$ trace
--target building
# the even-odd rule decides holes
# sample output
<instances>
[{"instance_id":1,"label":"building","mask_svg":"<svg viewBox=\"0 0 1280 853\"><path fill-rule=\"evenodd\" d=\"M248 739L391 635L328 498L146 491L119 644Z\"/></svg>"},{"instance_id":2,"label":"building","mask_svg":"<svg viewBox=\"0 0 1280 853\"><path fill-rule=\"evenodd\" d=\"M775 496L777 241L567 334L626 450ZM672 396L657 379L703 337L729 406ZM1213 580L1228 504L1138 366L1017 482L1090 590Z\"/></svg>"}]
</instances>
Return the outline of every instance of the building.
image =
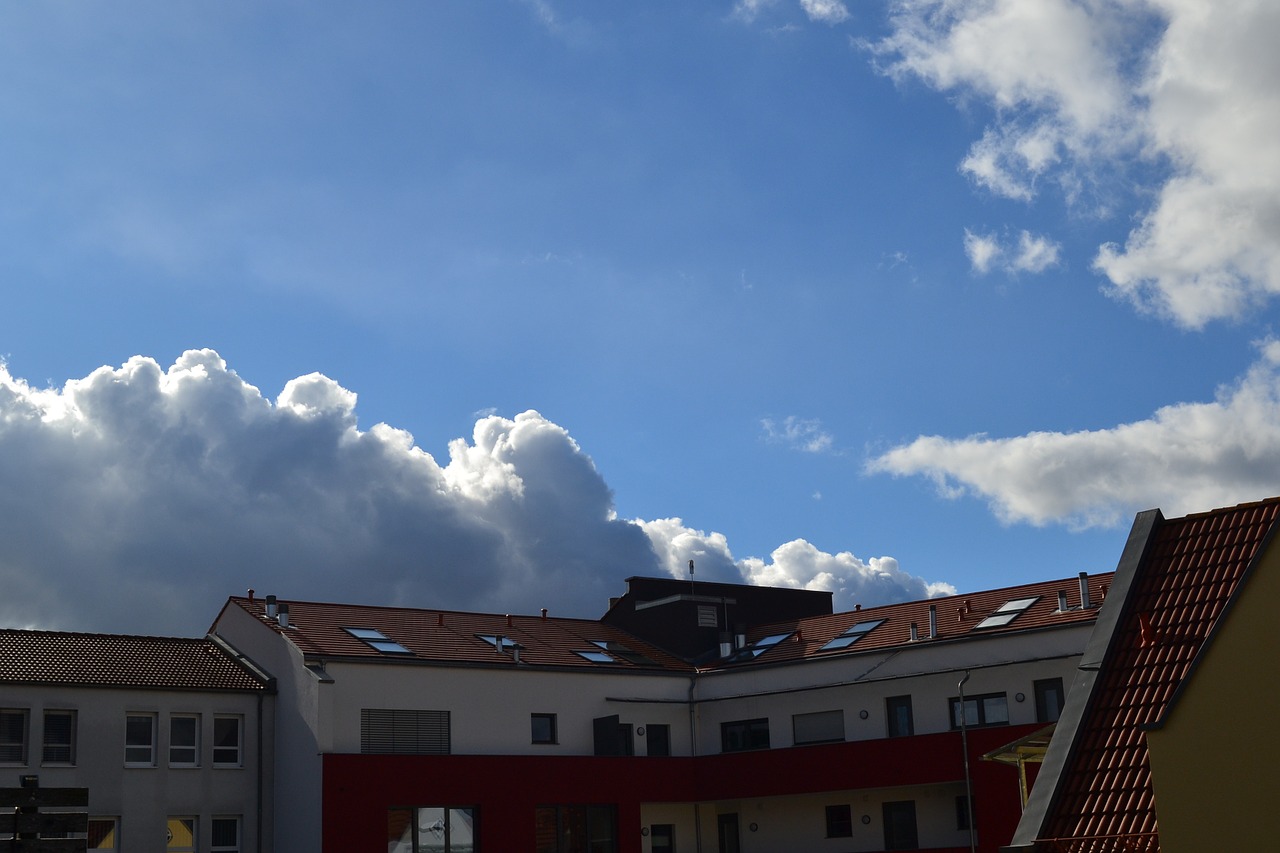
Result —
<instances>
[{"instance_id":1,"label":"building","mask_svg":"<svg viewBox=\"0 0 1280 853\"><path fill-rule=\"evenodd\" d=\"M276 678L276 850L339 853L535 850L539 853L616 853L929 850L994 852L1012 833L1020 814L1016 773L977 758L1056 719L1110 582L1110 575L1075 578L831 614L830 594L636 577L602 620L473 613L245 598L230 598L213 624L212 635L251 658Z\"/></svg>"},{"instance_id":2,"label":"building","mask_svg":"<svg viewBox=\"0 0 1280 853\"><path fill-rule=\"evenodd\" d=\"M1171 519L1152 509L1137 516L1116 573L1108 601L1099 618L1024 815L1007 850L1043 853L1090 853L1275 849L1280 823L1270 782L1280 751L1270 712L1280 698L1275 671L1280 645L1274 626L1274 603L1280 591L1280 557L1275 544L1280 498Z\"/></svg>"},{"instance_id":3,"label":"building","mask_svg":"<svg viewBox=\"0 0 1280 853\"><path fill-rule=\"evenodd\" d=\"M270 678L216 639L182 639L0 629L0 769L6 777L0 787L18 787L21 777L37 776L40 788L88 788L89 848L144 853L256 853L270 850L272 778L272 702Z\"/></svg>"}]
</instances>

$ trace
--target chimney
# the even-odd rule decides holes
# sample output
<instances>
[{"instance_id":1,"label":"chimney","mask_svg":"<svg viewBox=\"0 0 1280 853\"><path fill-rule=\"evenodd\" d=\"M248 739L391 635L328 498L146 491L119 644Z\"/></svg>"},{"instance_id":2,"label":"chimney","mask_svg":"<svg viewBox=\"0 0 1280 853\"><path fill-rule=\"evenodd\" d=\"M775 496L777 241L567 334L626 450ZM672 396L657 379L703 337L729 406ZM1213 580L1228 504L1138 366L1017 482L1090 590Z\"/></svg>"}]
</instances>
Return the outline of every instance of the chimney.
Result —
<instances>
[{"instance_id":1,"label":"chimney","mask_svg":"<svg viewBox=\"0 0 1280 853\"><path fill-rule=\"evenodd\" d=\"M498 635L494 637L496 650L499 654L503 654L503 650L504 642L506 638L502 635Z\"/></svg>"},{"instance_id":2,"label":"chimney","mask_svg":"<svg viewBox=\"0 0 1280 853\"><path fill-rule=\"evenodd\" d=\"M746 626L742 624L735 626L734 649L740 649L746 647Z\"/></svg>"},{"instance_id":3,"label":"chimney","mask_svg":"<svg viewBox=\"0 0 1280 853\"><path fill-rule=\"evenodd\" d=\"M936 639L937 635L937 620L936 605L931 604L929 607L929 639Z\"/></svg>"},{"instance_id":4,"label":"chimney","mask_svg":"<svg viewBox=\"0 0 1280 853\"><path fill-rule=\"evenodd\" d=\"M267 595L265 598L265 607L266 617L270 619L276 618L277 612L277 597L274 595Z\"/></svg>"},{"instance_id":5,"label":"chimney","mask_svg":"<svg viewBox=\"0 0 1280 853\"><path fill-rule=\"evenodd\" d=\"M1057 594L1058 600L1058 612L1065 612L1068 608L1067 599L1067 595L1065 591L1060 590Z\"/></svg>"},{"instance_id":6,"label":"chimney","mask_svg":"<svg viewBox=\"0 0 1280 853\"><path fill-rule=\"evenodd\" d=\"M509 613L506 616L506 623L507 627L512 627L513 622L512 621L512 617Z\"/></svg>"},{"instance_id":7,"label":"chimney","mask_svg":"<svg viewBox=\"0 0 1280 853\"><path fill-rule=\"evenodd\" d=\"M519 664L520 662L520 645L515 645L512 649L513 655L513 659L514 663Z\"/></svg>"},{"instance_id":8,"label":"chimney","mask_svg":"<svg viewBox=\"0 0 1280 853\"><path fill-rule=\"evenodd\" d=\"M436 623L438 627L443 627L444 623L444 615L442 612L437 614L437 623Z\"/></svg>"},{"instance_id":9,"label":"chimney","mask_svg":"<svg viewBox=\"0 0 1280 853\"><path fill-rule=\"evenodd\" d=\"M1088 576L1086 572L1079 572L1079 584L1081 604L1081 609L1087 609L1092 606L1089 595L1088 582Z\"/></svg>"},{"instance_id":10,"label":"chimney","mask_svg":"<svg viewBox=\"0 0 1280 853\"><path fill-rule=\"evenodd\" d=\"M290 623L289 620L289 605L286 603L280 603L277 608L279 626L283 628L288 628Z\"/></svg>"},{"instance_id":11,"label":"chimney","mask_svg":"<svg viewBox=\"0 0 1280 853\"><path fill-rule=\"evenodd\" d=\"M253 604L255 600L254 597L255 590L252 588L247 589L248 603Z\"/></svg>"},{"instance_id":12,"label":"chimney","mask_svg":"<svg viewBox=\"0 0 1280 853\"><path fill-rule=\"evenodd\" d=\"M719 649L721 658L727 658L732 652L732 636L727 632L722 632L720 635Z\"/></svg>"},{"instance_id":13,"label":"chimney","mask_svg":"<svg viewBox=\"0 0 1280 853\"><path fill-rule=\"evenodd\" d=\"M541 618L545 621L548 617L548 608L541 608Z\"/></svg>"}]
</instances>

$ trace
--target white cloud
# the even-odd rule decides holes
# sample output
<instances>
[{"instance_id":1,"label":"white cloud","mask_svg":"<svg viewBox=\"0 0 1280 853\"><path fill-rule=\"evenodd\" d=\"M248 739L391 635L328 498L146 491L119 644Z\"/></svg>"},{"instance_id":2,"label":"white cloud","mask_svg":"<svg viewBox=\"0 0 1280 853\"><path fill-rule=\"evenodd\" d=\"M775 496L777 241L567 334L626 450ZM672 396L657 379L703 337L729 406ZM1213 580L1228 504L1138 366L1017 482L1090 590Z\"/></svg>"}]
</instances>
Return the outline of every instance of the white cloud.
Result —
<instances>
[{"instance_id":1,"label":"white cloud","mask_svg":"<svg viewBox=\"0 0 1280 853\"><path fill-rule=\"evenodd\" d=\"M761 424L767 442L784 444L794 449L812 453L830 452L833 448L834 442L833 436L825 430L820 420L799 418L795 416L788 416L780 423L770 418L762 419Z\"/></svg>"},{"instance_id":2,"label":"white cloud","mask_svg":"<svg viewBox=\"0 0 1280 853\"><path fill-rule=\"evenodd\" d=\"M1030 202L1044 178L1053 179L1071 202L1100 175L1119 170L1146 177L1152 204L1122 244L1100 246L1093 267L1107 277L1112 293L1186 327L1196 328L1216 319L1235 318L1280 293L1280 149L1274 142L1280 135L1280 53L1273 48L1280 36L1280 5L1256 0L1038 0L1032 3L1015 0L902 0L893 7L891 35L869 47L883 71L899 79L914 77L941 91L981 99L995 108L995 118L960 166L963 172L992 193Z\"/></svg>"},{"instance_id":3,"label":"white cloud","mask_svg":"<svg viewBox=\"0 0 1280 853\"><path fill-rule=\"evenodd\" d=\"M801 5L806 14L812 21L829 24L836 24L844 22L850 18L850 14L844 3L839 0L800 0Z\"/></svg>"},{"instance_id":4,"label":"white cloud","mask_svg":"<svg viewBox=\"0 0 1280 853\"><path fill-rule=\"evenodd\" d=\"M1075 527L1110 526L1130 518L1134 512L1159 505L1170 516L1275 495L1280 489L1280 341L1261 344L1261 357L1238 383L1220 389L1214 402L1178 404L1162 408L1145 420L1100 430L1069 433L1038 432L1011 438L923 436L873 459L867 468L873 472L931 477L945 496L973 495L984 499L1005 522L1062 523Z\"/></svg>"},{"instance_id":5,"label":"white cloud","mask_svg":"<svg viewBox=\"0 0 1280 853\"><path fill-rule=\"evenodd\" d=\"M848 552L830 554L802 539L793 540L774 550L768 561L753 557L735 561L724 536L686 527L678 517L638 523L649 536L664 568L673 577L688 578L688 561L695 562L695 578L723 582L746 582L754 584L832 591L835 610L849 610L857 603L866 606L955 593L955 587L946 583L930 583L904 572L893 557L879 557L864 561Z\"/></svg>"},{"instance_id":6,"label":"white cloud","mask_svg":"<svg viewBox=\"0 0 1280 853\"><path fill-rule=\"evenodd\" d=\"M1025 230L1020 232L1015 245L1007 245L996 234L978 234L966 229L964 236L964 249L974 272L981 275L998 268L1011 275L1022 273L1040 273L1058 264L1061 246L1043 235L1034 235Z\"/></svg>"},{"instance_id":7,"label":"white cloud","mask_svg":"<svg viewBox=\"0 0 1280 853\"><path fill-rule=\"evenodd\" d=\"M744 22L751 23L756 19L762 11L777 4L778 0L739 0L734 4L732 16Z\"/></svg>"},{"instance_id":8,"label":"white cloud","mask_svg":"<svg viewBox=\"0 0 1280 853\"><path fill-rule=\"evenodd\" d=\"M518 612L547 607L560 615L598 616L631 575L681 572L696 558L699 576L735 582L767 577L762 560L734 561L724 535L687 529L678 518L636 523L616 518L610 487L566 429L529 410L509 419L485 413L468 438L449 442L449 462L442 466L405 431L385 424L359 429L356 394L318 373L292 379L272 403L210 350L186 351L169 369L141 356L54 388L35 388L0 365L0 573L0 624L148 633L201 634L226 596L252 588L284 597ZM864 586L856 559L818 554L808 561L772 561L789 585L816 583ZM873 589L898 601L929 587L908 577L889 574L901 584L882 582Z\"/></svg>"}]
</instances>

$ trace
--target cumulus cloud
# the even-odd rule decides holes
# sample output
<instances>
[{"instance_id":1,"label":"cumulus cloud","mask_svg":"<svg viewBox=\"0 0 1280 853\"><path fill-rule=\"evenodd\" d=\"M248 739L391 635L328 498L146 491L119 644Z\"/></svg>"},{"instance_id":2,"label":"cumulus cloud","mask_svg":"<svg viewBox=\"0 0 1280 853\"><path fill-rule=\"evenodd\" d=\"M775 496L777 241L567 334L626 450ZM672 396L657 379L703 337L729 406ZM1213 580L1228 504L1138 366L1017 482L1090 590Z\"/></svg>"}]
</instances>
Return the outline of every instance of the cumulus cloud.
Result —
<instances>
[{"instance_id":1,"label":"cumulus cloud","mask_svg":"<svg viewBox=\"0 0 1280 853\"><path fill-rule=\"evenodd\" d=\"M788 416L780 422L768 417L760 421L766 442L782 444L802 452L817 453L829 452L833 449L834 439L818 419L805 419L794 416Z\"/></svg>"},{"instance_id":2,"label":"cumulus cloud","mask_svg":"<svg viewBox=\"0 0 1280 853\"><path fill-rule=\"evenodd\" d=\"M738 582L758 576L733 559L723 535L690 531L677 521L633 522L617 518L609 485L567 430L532 410L508 418L484 414L469 436L449 442L447 465L420 448L411 433L385 424L359 429L356 394L320 373L289 380L273 402L243 379L214 350L187 351L168 369L141 355L54 388L35 388L0 365L0 569L0 625L196 635L204 632L225 597L252 588L284 597L529 613L543 606L563 615L598 616L628 576L680 571L694 557L703 573ZM903 574L900 588L879 590L897 600L915 594L922 586ZM799 566L787 573L795 583L810 583Z\"/></svg>"},{"instance_id":3,"label":"cumulus cloud","mask_svg":"<svg viewBox=\"0 0 1280 853\"><path fill-rule=\"evenodd\" d=\"M1069 201L1117 169L1146 182L1153 202L1124 241L1101 245L1093 262L1113 294L1189 328L1239 315L1280 293L1280 150L1273 142L1280 134L1280 56L1273 48L1280 35L1280 5L1254 0L1038 0L1035 4L1013 0L901 0L893 6L890 35L867 46L881 71L898 79L915 78L940 91L992 105L996 116L961 164L962 172L996 195L1030 202L1047 181L1060 187Z\"/></svg>"},{"instance_id":4,"label":"cumulus cloud","mask_svg":"<svg viewBox=\"0 0 1280 853\"><path fill-rule=\"evenodd\" d=\"M694 560L696 578L716 581L737 582L832 592L835 610L850 610L857 604L868 605L954 594L957 589L948 583L931 583L906 573L893 557L877 557L865 561L848 552L826 553L804 539L796 539L775 549L767 560L753 557L735 561L723 536L686 527L680 518L670 518L639 523L655 543L663 568L674 577L687 577L688 561Z\"/></svg>"},{"instance_id":5,"label":"cumulus cloud","mask_svg":"<svg viewBox=\"0 0 1280 853\"><path fill-rule=\"evenodd\" d=\"M821 23L832 24L842 23L850 18L850 14L846 6L839 0L800 0L801 6L810 20Z\"/></svg>"},{"instance_id":6,"label":"cumulus cloud","mask_svg":"<svg viewBox=\"0 0 1280 853\"><path fill-rule=\"evenodd\" d=\"M1044 235L1034 235L1024 229L1013 244L1007 245L999 236L992 234L978 234L966 229L964 236L964 248L974 273L985 274L997 268L1011 275L1021 273L1040 273L1058 264L1061 246Z\"/></svg>"},{"instance_id":7,"label":"cumulus cloud","mask_svg":"<svg viewBox=\"0 0 1280 853\"><path fill-rule=\"evenodd\" d=\"M1185 403L1161 408L1148 419L1100 430L1069 433L1039 432L1012 438L991 438L982 434L961 439L925 436L880 455L869 463L869 471L900 475L922 475L932 479L945 497L971 496L983 498L1004 522L1063 523L1076 528L1117 525L1142 509L1158 506L1169 516L1266 497L1280 492L1280 341L1267 341L1260 346L1260 358L1237 383L1221 388L1213 402Z\"/></svg>"}]
</instances>

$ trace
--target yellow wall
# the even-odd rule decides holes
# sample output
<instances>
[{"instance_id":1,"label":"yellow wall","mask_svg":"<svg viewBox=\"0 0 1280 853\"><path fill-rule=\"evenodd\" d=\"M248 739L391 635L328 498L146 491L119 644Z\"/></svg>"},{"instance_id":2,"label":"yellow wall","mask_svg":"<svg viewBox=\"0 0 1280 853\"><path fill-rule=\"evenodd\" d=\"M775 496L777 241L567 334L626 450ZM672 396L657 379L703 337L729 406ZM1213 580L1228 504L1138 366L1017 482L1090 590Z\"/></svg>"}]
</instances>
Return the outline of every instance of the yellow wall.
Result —
<instances>
[{"instance_id":1,"label":"yellow wall","mask_svg":"<svg viewBox=\"0 0 1280 853\"><path fill-rule=\"evenodd\" d=\"M1278 540L1267 549L1189 680L1162 729L1147 732L1162 853L1202 853L1215 850L1280 850L1280 804L1277 800L1277 775L1280 771L1280 544Z\"/></svg>"}]
</instances>

